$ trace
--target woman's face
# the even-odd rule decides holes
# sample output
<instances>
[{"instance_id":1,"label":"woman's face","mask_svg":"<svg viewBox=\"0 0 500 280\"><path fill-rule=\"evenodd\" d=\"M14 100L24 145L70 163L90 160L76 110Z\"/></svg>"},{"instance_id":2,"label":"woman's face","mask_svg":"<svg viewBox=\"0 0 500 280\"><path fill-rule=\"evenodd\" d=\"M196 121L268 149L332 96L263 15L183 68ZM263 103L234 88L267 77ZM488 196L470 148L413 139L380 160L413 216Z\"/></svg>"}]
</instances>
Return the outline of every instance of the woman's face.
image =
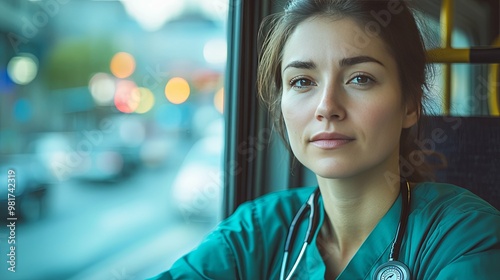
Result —
<instances>
[{"instance_id":1,"label":"woman's face","mask_svg":"<svg viewBox=\"0 0 500 280\"><path fill-rule=\"evenodd\" d=\"M325 178L345 178L376 170L380 172L389 171L394 172L398 165L399 155L399 139L402 128L408 128L417 122L417 115L414 109L410 110L403 104L397 66L395 61L379 37L363 37L370 39L360 47L359 36L363 29L353 20L346 18L335 20L323 17L317 17L305 21L299 24L286 43L283 52L283 59L281 67L283 87L281 107L292 150L299 161L318 175Z\"/></svg>"}]
</instances>

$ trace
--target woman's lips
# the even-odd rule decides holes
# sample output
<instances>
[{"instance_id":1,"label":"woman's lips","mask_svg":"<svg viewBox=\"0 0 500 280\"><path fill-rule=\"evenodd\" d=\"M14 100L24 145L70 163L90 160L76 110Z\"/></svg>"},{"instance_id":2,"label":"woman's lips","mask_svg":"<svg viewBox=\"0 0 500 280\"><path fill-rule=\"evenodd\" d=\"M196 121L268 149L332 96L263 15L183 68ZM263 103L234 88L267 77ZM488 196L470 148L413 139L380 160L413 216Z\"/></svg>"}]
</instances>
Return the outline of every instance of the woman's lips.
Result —
<instances>
[{"instance_id":1,"label":"woman's lips","mask_svg":"<svg viewBox=\"0 0 500 280\"><path fill-rule=\"evenodd\" d=\"M310 142L312 144L317 147L324 149L334 149L338 148L355 140L354 138L347 136L343 134L332 132L321 132L311 137Z\"/></svg>"}]
</instances>

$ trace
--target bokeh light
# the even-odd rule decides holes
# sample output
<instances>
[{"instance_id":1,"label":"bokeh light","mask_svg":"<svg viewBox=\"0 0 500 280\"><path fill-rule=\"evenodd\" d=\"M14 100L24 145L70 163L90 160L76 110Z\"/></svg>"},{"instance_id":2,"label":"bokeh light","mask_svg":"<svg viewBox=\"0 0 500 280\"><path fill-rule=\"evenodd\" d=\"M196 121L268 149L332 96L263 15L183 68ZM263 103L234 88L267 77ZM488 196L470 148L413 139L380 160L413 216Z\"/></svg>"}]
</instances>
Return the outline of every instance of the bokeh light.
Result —
<instances>
[{"instance_id":1,"label":"bokeh light","mask_svg":"<svg viewBox=\"0 0 500 280\"><path fill-rule=\"evenodd\" d=\"M203 50L203 54L205 59L208 63L215 64L224 64L226 63L227 55L227 41L222 39L212 39L206 43Z\"/></svg>"},{"instance_id":2,"label":"bokeh light","mask_svg":"<svg viewBox=\"0 0 500 280\"><path fill-rule=\"evenodd\" d=\"M224 111L224 88L222 88L215 94L214 99L214 105L218 112L219 111L222 115Z\"/></svg>"},{"instance_id":3,"label":"bokeh light","mask_svg":"<svg viewBox=\"0 0 500 280\"><path fill-rule=\"evenodd\" d=\"M223 78L220 72L206 69L200 69L195 71L191 74L192 78L191 84L196 90L202 94L207 94L211 93L223 83Z\"/></svg>"},{"instance_id":4,"label":"bokeh light","mask_svg":"<svg viewBox=\"0 0 500 280\"><path fill-rule=\"evenodd\" d=\"M134 90L133 96L139 96L139 103L136 109L135 108L135 113L143 114L151 110L154 105L155 101L155 99L153 93L148 88L140 87L135 89Z\"/></svg>"},{"instance_id":5,"label":"bokeh light","mask_svg":"<svg viewBox=\"0 0 500 280\"><path fill-rule=\"evenodd\" d=\"M188 83L185 79L178 77L173 77L167 84L165 88L165 95L166 97L171 103L178 104L184 103L189 97L190 93L190 87Z\"/></svg>"},{"instance_id":6,"label":"bokeh light","mask_svg":"<svg viewBox=\"0 0 500 280\"><path fill-rule=\"evenodd\" d=\"M115 92L116 87L115 84L115 79L111 75L104 73L98 73L93 75L89 82L89 89L94 100L98 105L112 105L113 99Z\"/></svg>"},{"instance_id":7,"label":"bokeh light","mask_svg":"<svg viewBox=\"0 0 500 280\"><path fill-rule=\"evenodd\" d=\"M9 62L7 68L7 72L12 81L20 85L24 85L28 84L33 81L36 76L38 72L38 61L36 57L30 54L23 54L13 57Z\"/></svg>"},{"instance_id":8,"label":"bokeh light","mask_svg":"<svg viewBox=\"0 0 500 280\"><path fill-rule=\"evenodd\" d=\"M186 1L180 1L150 0L146 1L130 0L120 0L124 6L127 13L133 18L147 31L155 31L161 28L165 23L165 22L182 14Z\"/></svg>"},{"instance_id":9,"label":"bokeh light","mask_svg":"<svg viewBox=\"0 0 500 280\"><path fill-rule=\"evenodd\" d=\"M130 54L125 52L119 52L114 55L111 61L110 65L110 69L114 76L118 78L126 78L133 74L133 73L135 69L136 65L134 57Z\"/></svg>"},{"instance_id":10,"label":"bokeh light","mask_svg":"<svg viewBox=\"0 0 500 280\"><path fill-rule=\"evenodd\" d=\"M140 102L140 96L138 93L136 84L134 82L126 80L122 80L117 83L116 88L114 99L115 105L117 109L121 112L126 113L130 113L134 112L137 108Z\"/></svg>"}]
</instances>

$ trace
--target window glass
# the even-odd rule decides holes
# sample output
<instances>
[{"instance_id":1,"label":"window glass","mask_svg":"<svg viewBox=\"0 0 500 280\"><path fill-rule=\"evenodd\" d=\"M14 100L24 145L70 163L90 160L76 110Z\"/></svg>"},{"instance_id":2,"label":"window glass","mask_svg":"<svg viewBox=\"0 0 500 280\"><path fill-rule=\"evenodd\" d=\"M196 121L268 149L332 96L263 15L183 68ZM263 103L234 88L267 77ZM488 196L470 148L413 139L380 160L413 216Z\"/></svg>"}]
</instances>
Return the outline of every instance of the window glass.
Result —
<instances>
[{"instance_id":1,"label":"window glass","mask_svg":"<svg viewBox=\"0 0 500 280\"><path fill-rule=\"evenodd\" d=\"M0 1L0 172L0 220L14 223L15 227L1 226L1 254L11 262L1 266L0 279L145 279L166 269L182 254L192 249L221 218L221 175L224 133L223 90L227 47L226 35L228 0L102 0L53 0L33 1ZM16 270L14 278L9 270L11 266ZM15 184L7 185L8 179Z\"/></svg>"},{"instance_id":2,"label":"window glass","mask_svg":"<svg viewBox=\"0 0 500 280\"><path fill-rule=\"evenodd\" d=\"M473 114L472 89L472 83L471 78L473 70L471 64L461 63L455 63L450 67L452 68L451 85L451 104L450 113L453 115L467 116ZM444 94L444 77L442 64L433 64L434 72L431 82L429 96L431 97L427 106L432 114L444 114L443 102ZM433 48L439 47L440 37L439 39L440 26L439 22L433 18L425 14L419 14L424 20L426 33L424 37L427 41L427 45ZM452 48L471 48L471 42L466 33L459 29L455 28L452 33Z\"/></svg>"}]
</instances>

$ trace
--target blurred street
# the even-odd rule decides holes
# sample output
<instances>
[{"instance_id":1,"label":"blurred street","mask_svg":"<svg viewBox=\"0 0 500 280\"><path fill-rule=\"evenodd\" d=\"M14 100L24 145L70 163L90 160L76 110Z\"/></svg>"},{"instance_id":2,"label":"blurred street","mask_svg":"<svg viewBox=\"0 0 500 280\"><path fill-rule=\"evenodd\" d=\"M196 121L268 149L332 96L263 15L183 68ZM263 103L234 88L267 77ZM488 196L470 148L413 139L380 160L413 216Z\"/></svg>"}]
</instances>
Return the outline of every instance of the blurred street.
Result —
<instances>
[{"instance_id":1,"label":"blurred street","mask_svg":"<svg viewBox=\"0 0 500 280\"><path fill-rule=\"evenodd\" d=\"M47 193L48 207L46 216L34 223L18 223L16 230L16 273L7 271L7 264L3 263L0 272L0 279L143 279L169 267L172 262L198 242L208 230L214 226L215 221L202 223L183 220L169 199L170 186L177 171L172 168L163 170L146 170L118 184L100 184L69 181L55 186ZM7 256L6 241L7 231L2 231L2 255Z\"/></svg>"},{"instance_id":2,"label":"blurred street","mask_svg":"<svg viewBox=\"0 0 500 280\"><path fill-rule=\"evenodd\" d=\"M175 260L198 244L204 235L219 221L222 204L222 157L224 153L224 90L227 53L227 20L229 4L227 0L206 1L200 0L165 1L161 0L117 1L1 0L0 5L0 188L0 255L0 280L79 279L142 279L153 276L169 268ZM19 218L10 229L9 217ZM10 188L8 180L16 181Z\"/></svg>"}]
</instances>

